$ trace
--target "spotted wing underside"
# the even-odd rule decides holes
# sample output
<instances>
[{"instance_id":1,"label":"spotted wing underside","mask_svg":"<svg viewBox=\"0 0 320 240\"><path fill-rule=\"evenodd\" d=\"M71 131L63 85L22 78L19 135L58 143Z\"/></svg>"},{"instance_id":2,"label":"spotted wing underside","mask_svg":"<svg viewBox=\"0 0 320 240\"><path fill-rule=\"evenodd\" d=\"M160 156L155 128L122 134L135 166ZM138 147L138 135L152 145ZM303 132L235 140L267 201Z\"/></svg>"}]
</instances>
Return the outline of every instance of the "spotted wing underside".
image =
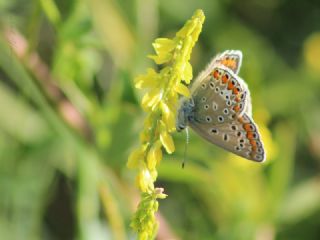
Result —
<instances>
[{"instance_id":1,"label":"spotted wing underside","mask_svg":"<svg viewBox=\"0 0 320 240\"><path fill-rule=\"evenodd\" d=\"M247 88L243 87L241 81L237 75L233 74L231 70L221 65L218 65L213 68L211 72L192 93L192 95L195 105L194 110L195 120L197 121L215 124L219 124L232 121L238 116L242 115L246 108L247 98L248 93Z\"/></svg>"},{"instance_id":2,"label":"spotted wing underside","mask_svg":"<svg viewBox=\"0 0 320 240\"><path fill-rule=\"evenodd\" d=\"M191 88L192 99L194 103L193 112L188 121L188 125L196 132L208 141L217 145L233 153L250 160L261 162L265 160L265 152L258 129L251 116L251 102L249 89L244 81L237 75L240 69L242 61L242 51L228 50L216 56L202 73L200 73Z\"/></svg>"},{"instance_id":3,"label":"spotted wing underside","mask_svg":"<svg viewBox=\"0 0 320 240\"><path fill-rule=\"evenodd\" d=\"M261 162L265 160L265 152L257 126L251 118L245 112L243 115L234 120L220 124L213 124L204 122L200 122L194 121L189 124L191 128L201 136L210 142L218 146L235 154L250 160Z\"/></svg>"}]
</instances>

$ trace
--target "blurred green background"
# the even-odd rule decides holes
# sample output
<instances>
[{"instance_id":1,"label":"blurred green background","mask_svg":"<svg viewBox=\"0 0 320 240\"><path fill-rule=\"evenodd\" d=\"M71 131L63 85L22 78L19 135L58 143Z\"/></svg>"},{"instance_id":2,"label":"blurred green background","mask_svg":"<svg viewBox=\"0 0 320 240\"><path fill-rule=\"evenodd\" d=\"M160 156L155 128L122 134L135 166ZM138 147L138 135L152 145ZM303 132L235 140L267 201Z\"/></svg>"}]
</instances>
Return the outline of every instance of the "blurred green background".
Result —
<instances>
[{"instance_id":1,"label":"blurred green background","mask_svg":"<svg viewBox=\"0 0 320 240\"><path fill-rule=\"evenodd\" d=\"M133 78L153 64L145 55L152 53L151 43L157 37L171 37L198 8L202 8L206 16L202 33L191 57L195 76L214 55L227 49L241 49L244 57L240 75L248 83L253 100L253 115L260 127L267 151L267 161L261 165L246 161L206 142L192 132L185 170L180 168L186 139L184 134L175 134L176 152L161 161L157 186L162 187L169 196L160 202L158 239L285 240L320 239L320 0L274 0L262 1L256 0L186 1L170 0L67 0L0 0L0 239L136 239L129 225L139 197L134 181L136 173L126 168L126 159L131 150L137 145L144 115L139 106L140 93L133 88Z\"/></svg>"}]
</instances>

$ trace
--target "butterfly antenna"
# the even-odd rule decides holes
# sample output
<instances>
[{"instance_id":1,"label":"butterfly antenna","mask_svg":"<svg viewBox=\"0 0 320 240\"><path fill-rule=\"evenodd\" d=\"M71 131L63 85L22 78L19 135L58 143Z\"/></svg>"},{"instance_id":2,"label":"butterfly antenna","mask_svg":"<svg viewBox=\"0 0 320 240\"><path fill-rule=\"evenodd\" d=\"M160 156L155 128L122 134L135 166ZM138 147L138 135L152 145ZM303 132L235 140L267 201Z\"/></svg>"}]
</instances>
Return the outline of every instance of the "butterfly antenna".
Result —
<instances>
[{"instance_id":1,"label":"butterfly antenna","mask_svg":"<svg viewBox=\"0 0 320 240\"><path fill-rule=\"evenodd\" d=\"M187 153L187 149L189 142L189 131L187 126L186 129L186 142L184 151L184 155L182 164L182 168L184 168L186 160Z\"/></svg>"}]
</instances>

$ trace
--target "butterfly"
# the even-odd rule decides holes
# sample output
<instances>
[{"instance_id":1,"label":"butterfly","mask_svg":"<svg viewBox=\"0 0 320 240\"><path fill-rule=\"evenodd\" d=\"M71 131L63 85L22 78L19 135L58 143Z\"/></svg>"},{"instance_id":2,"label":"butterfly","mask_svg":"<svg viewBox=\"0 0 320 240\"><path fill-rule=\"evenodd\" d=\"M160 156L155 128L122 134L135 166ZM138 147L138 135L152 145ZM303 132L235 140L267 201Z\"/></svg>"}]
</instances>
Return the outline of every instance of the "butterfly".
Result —
<instances>
[{"instance_id":1,"label":"butterfly","mask_svg":"<svg viewBox=\"0 0 320 240\"><path fill-rule=\"evenodd\" d=\"M204 71L199 74L190 89L191 94L191 98L181 98L180 105L177 116L177 122L176 127L177 131L181 131L189 126L198 134L208 141L224 149L247 159L262 163L266 157L265 150L259 132L257 125L253 120L252 115L252 108L250 94L247 84L238 75L242 61L242 52L238 50L228 50L215 56L211 62Z\"/></svg>"}]
</instances>

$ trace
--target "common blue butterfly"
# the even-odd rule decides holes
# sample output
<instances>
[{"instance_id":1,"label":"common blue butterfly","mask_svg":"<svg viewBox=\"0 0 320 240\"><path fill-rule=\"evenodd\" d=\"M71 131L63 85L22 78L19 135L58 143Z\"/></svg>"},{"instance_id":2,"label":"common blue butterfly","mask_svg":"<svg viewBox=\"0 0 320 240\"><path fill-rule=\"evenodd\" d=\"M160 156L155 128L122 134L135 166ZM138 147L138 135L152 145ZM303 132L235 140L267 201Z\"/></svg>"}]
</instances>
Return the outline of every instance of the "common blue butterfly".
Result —
<instances>
[{"instance_id":1,"label":"common blue butterfly","mask_svg":"<svg viewBox=\"0 0 320 240\"><path fill-rule=\"evenodd\" d=\"M250 160L261 162L265 160L266 156L263 144L257 126L252 118L250 93L247 85L238 75L242 61L242 52L237 50L227 50L213 58L213 59L206 69L197 77L190 89L191 95L191 99L182 98L178 112L176 129L180 131L189 126L198 134L210 142L235 154Z\"/></svg>"}]
</instances>

